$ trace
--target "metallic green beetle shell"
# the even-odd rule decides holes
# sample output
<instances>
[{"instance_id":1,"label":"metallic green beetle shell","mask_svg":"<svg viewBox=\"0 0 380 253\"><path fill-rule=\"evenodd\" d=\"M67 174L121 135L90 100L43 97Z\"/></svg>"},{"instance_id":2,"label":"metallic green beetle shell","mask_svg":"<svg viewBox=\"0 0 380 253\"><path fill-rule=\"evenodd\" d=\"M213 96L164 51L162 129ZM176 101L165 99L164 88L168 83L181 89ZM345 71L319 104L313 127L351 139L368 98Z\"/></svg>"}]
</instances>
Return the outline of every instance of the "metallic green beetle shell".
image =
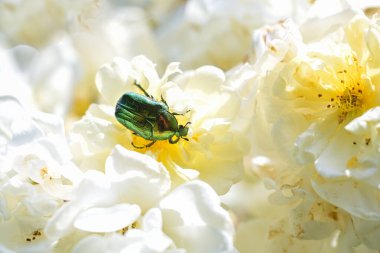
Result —
<instances>
[{"instance_id":1,"label":"metallic green beetle shell","mask_svg":"<svg viewBox=\"0 0 380 253\"><path fill-rule=\"evenodd\" d=\"M132 131L137 135L147 140L153 141L153 143L158 140L169 140L170 143L176 143L181 138L187 139L185 137L188 133L188 127L186 126L178 125L178 122L174 114L169 112L169 108L165 102L157 101L149 97L140 94L129 92L123 95L118 101L116 105L115 116L118 121L124 126ZM176 139L172 138L176 136Z\"/></svg>"}]
</instances>

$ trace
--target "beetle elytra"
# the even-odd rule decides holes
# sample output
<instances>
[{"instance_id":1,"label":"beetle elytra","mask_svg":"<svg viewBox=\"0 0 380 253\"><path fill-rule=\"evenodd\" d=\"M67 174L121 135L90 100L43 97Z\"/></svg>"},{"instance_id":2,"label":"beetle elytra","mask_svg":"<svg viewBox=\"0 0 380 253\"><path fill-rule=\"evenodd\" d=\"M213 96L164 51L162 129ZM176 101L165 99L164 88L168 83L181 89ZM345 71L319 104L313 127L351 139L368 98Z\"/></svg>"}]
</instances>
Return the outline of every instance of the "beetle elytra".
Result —
<instances>
[{"instance_id":1,"label":"beetle elytra","mask_svg":"<svg viewBox=\"0 0 380 253\"><path fill-rule=\"evenodd\" d=\"M136 146L132 141L132 145L137 148L151 147L157 140L168 140L170 144L175 144L181 139L188 140L187 136L190 122L188 122L184 125L179 125L175 116L183 114L171 113L165 100L161 97L161 101L155 100L153 96L149 95L143 87L135 82L135 85L142 91L144 95L132 92L128 92L122 95L116 104L115 115L116 119L124 126L135 134L151 142L142 147Z\"/></svg>"}]
</instances>

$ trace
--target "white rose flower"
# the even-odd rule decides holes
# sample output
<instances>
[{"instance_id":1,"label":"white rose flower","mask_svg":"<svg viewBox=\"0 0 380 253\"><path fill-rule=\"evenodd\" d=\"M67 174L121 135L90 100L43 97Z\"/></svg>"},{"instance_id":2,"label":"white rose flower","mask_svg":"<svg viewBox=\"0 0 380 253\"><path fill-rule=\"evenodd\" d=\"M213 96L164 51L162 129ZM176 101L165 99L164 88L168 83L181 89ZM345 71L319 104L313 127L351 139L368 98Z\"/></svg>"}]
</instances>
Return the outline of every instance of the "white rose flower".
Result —
<instances>
[{"instance_id":1,"label":"white rose flower","mask_svg":"<svg viewBox=\"0 0 380 253\"><path fill-rule=\"evenodd\" d=\"M143 56L137 56L130 63L117 57L112 64L104 65L97 74L97 86L102 96L103 103L99 105L92 105L81 121L75 123L71 132L72 145L77 162L83 169L96 168L103 171L102 165L113 147L117 144L121 144L129 149L148 154L164 164L171 174L175 184L198 177L211 184L218 193L226 192L230 186L240 178L243 166L242 159L247 150L248 146L244 136L249 126L249 110L243 106L239 94L244 88L254 77L254 71L248 67L226 74L218 68L207 66L181 74L177 64L173 63L168 66L162 78L158 76L153 63ZM184 136L187 140L178 138L178 143L170 144L168 140L158 141L154 144L140 137L119 123L114 116L116 102L126 92L142 93L133 83L142 84L150 95L159 100L161 96L166 100L171 112L175 112L182 115L177 115L178 124L189 128L188 134ZM233 87L230 83L230 79L236 81L242 87ZM168 81L169 75L178 74L173 81ZM251 100L247 98L243 100L248 104ZM154 145L146 147L150 143Z\"/></svg>"},{"instance_id":2,"label":"white rose flower","mask_svg":"<svg viewBox=\"0 0 380 253\"><path fill-rule=\"evenodd\" d=\"M169 175L164 166L149 156L128 150L118 145L107 159L105 173L91 170L86 173L85 177L75 190L73 199L63 205L49 222L44 232L53 240L57 240L56 250L69 250L72 246L73 252L206 252L234 252L232 239L233 231L233 226L226 211L221 207L219 199L215 192L206 184L200 181L196 181L184 184L170 192L170 180Z\"/></svg>"},{"instance_id":3,"label":"white rose flower","mask_svg":"<svg viewBox=\"0 0 380 253\"><path fill-rule=\"evenodd\" d=\"M65 139L62 120L53 115L37 112L30 112L23 108L15 98L10 96L0 96L0 190L0 238L1 250L5 252L48 252L55 242L48 239L43 231L47 221L62 204L64 200L70 199L72 187L81 179L82 172L71 163L69 149Z\"/></svg>"},{"instance_id":4,"label":"white rose flower","mask_svg":"<svg viewBox=\"0 0 380 253\"><path fill-rule=\"evenodd\" d=\"M276 191L271 197L271 201L294 206L290 218L286 223L289 228L287 232L300 239L317 239L323 241L338 230L335 248L342 252L346 252L361 243L372 249L380 250L380 244L373 239L378 233L376 229L369 233L370 227L363 221L371 220L378 225L380 211L378 203L378 153L375 134L379 115L380 98L377 84L379 76L376 70L379 66L378 55L378 19L370 20L363 15L358 15L350 19L348 23L336 22L341 25L324 34L323 40L312 44L304 44L298 39L289 40L286 47L276 47L279 51L278 55L271 53L261 55L268 67L260 83L255 112L254 124L253 169L260 176L267 179L270 187ZM338 19L347 20L347 15L336 14L334 21ZM268 50L274 52L269 45L276 45L267 40Z\"/></svg>"}]
</instances>

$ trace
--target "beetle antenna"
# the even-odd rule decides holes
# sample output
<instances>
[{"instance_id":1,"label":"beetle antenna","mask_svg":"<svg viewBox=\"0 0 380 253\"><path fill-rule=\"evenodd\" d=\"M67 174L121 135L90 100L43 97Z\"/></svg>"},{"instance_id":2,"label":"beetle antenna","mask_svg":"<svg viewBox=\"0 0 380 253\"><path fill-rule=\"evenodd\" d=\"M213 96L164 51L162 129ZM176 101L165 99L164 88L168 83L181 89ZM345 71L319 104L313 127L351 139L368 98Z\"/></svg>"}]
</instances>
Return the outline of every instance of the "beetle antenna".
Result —
<instances>
[{"instance_id":1,"label":"beetle antenna","mask_svg":"<svg viewBox=\"0 0 380 253\"><path fill-rule=\"evenodd\" d=\"M139 85L135 79L134 85L136 85L144 94L146 96L152 99L154 99L154 97L148 93L147 92L140 84Z\"/></svg>"},{"instance_id":2,"label":"beetle antenna","mask_svg":"<svg viewBox=\"0 0 380 253\"><path fill-rule=\"evenodd\" d=\"M168 105L166 101L161 94L161 100L167 107Z\"/></svg>"}]
</instances>

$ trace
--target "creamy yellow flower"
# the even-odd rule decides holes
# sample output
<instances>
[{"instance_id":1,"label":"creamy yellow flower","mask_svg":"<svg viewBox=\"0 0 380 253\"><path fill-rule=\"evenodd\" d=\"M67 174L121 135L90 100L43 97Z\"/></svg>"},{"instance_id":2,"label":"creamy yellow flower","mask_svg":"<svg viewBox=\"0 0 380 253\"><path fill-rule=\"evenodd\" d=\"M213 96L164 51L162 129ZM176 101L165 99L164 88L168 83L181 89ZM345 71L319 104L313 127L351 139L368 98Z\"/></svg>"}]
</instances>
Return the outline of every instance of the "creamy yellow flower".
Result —
<instances>
[{"instance_id":1,"label":"creamy yellow flower","mask_svg":"<svg viewBox=\"0 0 380 253\"><path fill-rule=\"evenodd\" d=\"M309 44L302 43L298 40L290 40L290 47L278 47L269 40L268 45L272 45L282 53L275 57L263 59L269 67L263 74L257 97L254 130L253 169L260 176L269 180L268 186L275 190L270 200L283 204L296 206L288 222L292 228L288 232L301 239L323 239L333 235L335 230L340 231L337 237L337 247L343 252L361 243L372 249L380 250L380 244L373 239L379 232L375 229L370 233L371 227L364 221L370 219L376 224L380 222L378 166L378 157L376 128L380 112L378 108L380 104L379 87L379 19L370 20L363 15L356 15L345 24L341 23L349 16L345 15L338 14L329 20L341 25L326 31L320 41ZM267 51L274 51L270 46Z\"/></svg>"},{"instance_id":2,"label":"creamy yellow flower","mask_svg":"<svg viewBox=\"0 0 380 253\"><path fill-rule=\"evenodd\" d=\"M82 180L74 190L72 199L60 207L48 222L44 231L48 238L55 242L54 252L142 252L191 252L195 253L212 252L236 253L233 244L234 230L228 212L221 207L219 197L211 187L202 181L197 180L183 184L171 191L169 173L162 164L151 157L129 150L117 145L107 159L104 173L92 170L87 171Z\"/></svg>"},{"instance_id":3,"label":"creamy yellow flower","mask_svg":"<svg viewBox=\"0 0 380 253\"><path fill-rule=\"evenodd\" d=\"M101 169L103 162L113 147L118 143L130 149L151 155L164 164L172 174L177 175L175 178L187 181L198 177L208 182L220 193L224 192L235 182L240 178L243 166L242 159L247 150L247 145L245 134L248 128L248 117L241 105L240 97L238 93L241 88L230 85L229 78L234 79L240 72L255 73L248 68L234 71L230 77L218 68L207 66L181 74L177 63L170 64L161 78L157 74L154 64L142 55L134 58L129 62L120 58L115 59L111 64L104 65L97 74L97 86L102 96L103 103L96 105L92 105L83 119L75 124L71 134L73 146L79 162L84 167ZM186 137L189 141L182 139L175 144L171 144L167 141L158 141L150 147L136 149L133 145L143 147L151 142L136 135L119 123L114 116L116 101L126 92L142 92L133 84L136 82L146 89L148 93L158 100L162 96L167 102L171 111L182 114L176 116L179 124L184 125L189 122L189 132ZM251 77L247 74L239 83L248 83ZM168 80L174 74L178 75L170 81ZM90 160L92 164L85 164Z\"/></svg>"}]
</instances>

